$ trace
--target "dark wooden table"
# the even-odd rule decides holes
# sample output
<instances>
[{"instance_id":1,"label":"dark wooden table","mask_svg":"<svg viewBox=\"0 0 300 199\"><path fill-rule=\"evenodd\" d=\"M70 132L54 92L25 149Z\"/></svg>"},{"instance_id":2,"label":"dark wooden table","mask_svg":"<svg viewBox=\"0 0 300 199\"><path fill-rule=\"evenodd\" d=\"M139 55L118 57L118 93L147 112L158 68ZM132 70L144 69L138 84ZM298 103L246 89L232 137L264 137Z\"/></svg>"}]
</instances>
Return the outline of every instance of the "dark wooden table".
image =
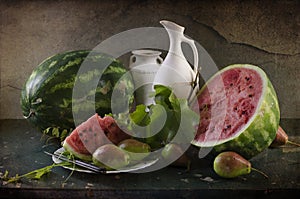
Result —
<instances>
[{"instance_id":1,"label":"dark wooden table","mask_svg":"<svg viewBox=\"0 0 300 199\"><path fill-rule=\"evenodd\" d=\"M65 182L71 171L60 167L54 168L51 173L39 180L23 180L19 183L3 185L3 181L0 181L0 198L144 198L173 198L284 198L298 198L300 194L300 147L296 148L286 148L268 149L252 159L251 160L252 166L265 172L269 177L265 178L256 172L233 179L222 179L215 174L212 169L212 158L209 156L203 159L195 158L192 163L191 170L187 172L184 168L168 167L154 172L139 174L130 173L118 174L91 174L76 172ZM51 140L47 142L47 137L43 137L42 134L32 127L24 120L0 120L0 172L4 173L7 169L11 175L22 174L52 164L51 158L42 152L46 151L54 152L61 144L57 141ZM290 136L291 139L300 141L300 119L282 119L281 125Z\"/></svg>"}]
</instances>

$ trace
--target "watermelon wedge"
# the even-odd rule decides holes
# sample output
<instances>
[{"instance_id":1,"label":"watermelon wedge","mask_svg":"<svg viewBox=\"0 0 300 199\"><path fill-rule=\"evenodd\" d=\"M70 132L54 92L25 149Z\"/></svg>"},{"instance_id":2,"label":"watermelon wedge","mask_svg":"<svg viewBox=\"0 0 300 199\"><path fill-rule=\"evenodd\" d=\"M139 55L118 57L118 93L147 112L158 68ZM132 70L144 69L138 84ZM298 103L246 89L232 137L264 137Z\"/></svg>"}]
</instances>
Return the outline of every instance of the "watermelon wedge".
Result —
<instances>
[{"instance_id":1,"label":"watermelon wedge","mask_svg":"<svg viewBox=\"0 0 300 199\"><path fill-rule=\"evenodd\" d=\"M102 118L98 116L98 120L101 127L105 132L106 135L111 142L116 145L120 143L122 141L131 137L130 135L126 133L121 129L119 127L116 122L114 118L110 116L106 116Z\"/></svg>"},{"instance_id":2,"label":"watermelon wedge","mask_svg":"<svg viewBox=\"0 0 300 199\"><path fill-rule=\"evenodd\" d=\"M191 143L199 147L212 147L218 152L229 150L236 152L248 159L253 157L268 147L274 139L279 125L280 114L278 100L274 89L270 81L264 71L257 66L246 64L236 64L224 68L213 76L209 80L198 93L196 101L192 104L192 109L200 113L200 120L197 132L195 138Z\"/></svg>"},{"instance_id":3,"label":"watermelon wedge","mask_svg":"<svg viewBox=\"0 0 300 199\"><path fill-rule=\"evenodd\" d=\"M96 149L106 144L114 143L119 142L126 139L130 137L130 136L122 131L117 125L115 121L112 117L108 116L101 118L97 113L87 120L79 125L63 142L63 146L65 149L76 157L83 160L90 161L92 160L92 155Z\"/></svg>"}]
</instances>

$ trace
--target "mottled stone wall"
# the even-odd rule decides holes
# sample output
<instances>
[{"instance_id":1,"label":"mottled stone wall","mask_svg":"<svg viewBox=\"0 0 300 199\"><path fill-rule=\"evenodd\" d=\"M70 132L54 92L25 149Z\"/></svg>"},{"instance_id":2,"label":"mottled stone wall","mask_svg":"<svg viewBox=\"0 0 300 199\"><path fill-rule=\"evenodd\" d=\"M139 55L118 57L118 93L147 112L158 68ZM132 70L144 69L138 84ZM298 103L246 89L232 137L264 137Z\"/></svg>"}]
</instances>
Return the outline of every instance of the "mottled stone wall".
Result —
<instances>
[{"instance_id":1,"label":"mottled stone wall","mask_svg":"<svg viewBox=\"0 0 300 199\"><path fill-rule=\"evenodd\" d=\"M299 70L300 54L300 4L298 0L274 1L155 1L110 1L106 0L96 1L78 1L0 1L0 75L1 79L0 102L0 119L7 118L22 118L19 102L20 96L20 89L35 67L46 58L61 51L80 49L92 49L103 40L120 32L134 28L151 26L160 27L159 20L166 19L173 21L186 27L185 33L201 44L211 56L220 68L233 63L249 63L257 65L264 69L273 83L278 95L281 109L281 117L286 118L300 118L300 112L299 108L300 102L300 74Z\"/></svg>"}]
</instances>

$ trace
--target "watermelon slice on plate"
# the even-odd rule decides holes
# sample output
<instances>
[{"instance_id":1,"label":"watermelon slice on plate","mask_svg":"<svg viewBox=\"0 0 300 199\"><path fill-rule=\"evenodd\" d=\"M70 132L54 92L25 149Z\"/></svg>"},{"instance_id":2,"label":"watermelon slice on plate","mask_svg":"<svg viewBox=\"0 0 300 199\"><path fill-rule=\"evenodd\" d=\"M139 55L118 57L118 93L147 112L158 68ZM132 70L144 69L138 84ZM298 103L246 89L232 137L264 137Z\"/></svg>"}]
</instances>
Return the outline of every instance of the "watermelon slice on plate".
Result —
<instances>
[{"instance_id":1,"label":"watermelon slice on plate","mask_svg":"<svg viewBox=\"0 0 300 199\"><path fill-rule=\"evenodd\" d=\"M274 89L269 79L263 70L256 66L248 64L236 64L224 68L213 76L209 80L198 93L197 98L192 107L195 110L200 112L200 120L197 132L195 138L191 143L199 147L212 147L218 152L229 150L234 151L247 158L253 157L268 147L274 139L279 125L280 114L278 100Z\"/></svg>"},{"instance_id":2,"label":"watermelon slice on plate","mask_svg":"<svg viewBox=\"0 0 300 199\"><path fill-rule=\"evenodd\" d=\"M102 118L97 114L95 114L86 121L82 123L64 140L63 145L66 151L70 152L72 154L76 157L83 160L90 161L92 160L92 155L95 150L101 146L106 145L104 144L112 143L116 144L123 140L129 138L130 136L121 130L118 126L113 118L109 116L106 116Z\"/></svg>"},{"instance_id":3,"label":"watermelon slice on plate","mask_svg":"<svg viewBox=\"0 0 300 199\"><path fill-rule=\"evenodd\" d=\"M110 116L106 116L102 118L98 116L98 120L101 127L104 131L106 135L111 142L116 145L120 143L122 141L131 137L131 136L126 133L121 129L119 127L114 118Z\"/></svg>"}]
</instances>

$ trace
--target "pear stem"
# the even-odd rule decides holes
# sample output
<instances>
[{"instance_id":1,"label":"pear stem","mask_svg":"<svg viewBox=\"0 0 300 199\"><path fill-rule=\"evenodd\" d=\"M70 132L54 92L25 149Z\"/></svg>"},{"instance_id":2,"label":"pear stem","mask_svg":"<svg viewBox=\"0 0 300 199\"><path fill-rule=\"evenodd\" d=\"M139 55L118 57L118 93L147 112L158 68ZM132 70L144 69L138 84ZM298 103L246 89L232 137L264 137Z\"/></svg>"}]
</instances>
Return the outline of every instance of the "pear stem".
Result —
<instances>
[{"instance_id":1,"label":"pear stem","mask_svg":"<svg viewBox=\"0 0 300 199\"><path fill-rule=\"evenodd\" d=\"M287 141L287 143L300 147L300 144L290 141Z\"/></svg>"},{"instance_id":2,"label":"pear stem","mask_svg":"<svg viewBox=\"0 0 300 199\"><path fill-rule=\"evenodd\" d=\"M257 169L252 167L251 169L259 173L265 177L266 178L268 178L268 176L263 172Z\"/></svg>"}]
</instances>

